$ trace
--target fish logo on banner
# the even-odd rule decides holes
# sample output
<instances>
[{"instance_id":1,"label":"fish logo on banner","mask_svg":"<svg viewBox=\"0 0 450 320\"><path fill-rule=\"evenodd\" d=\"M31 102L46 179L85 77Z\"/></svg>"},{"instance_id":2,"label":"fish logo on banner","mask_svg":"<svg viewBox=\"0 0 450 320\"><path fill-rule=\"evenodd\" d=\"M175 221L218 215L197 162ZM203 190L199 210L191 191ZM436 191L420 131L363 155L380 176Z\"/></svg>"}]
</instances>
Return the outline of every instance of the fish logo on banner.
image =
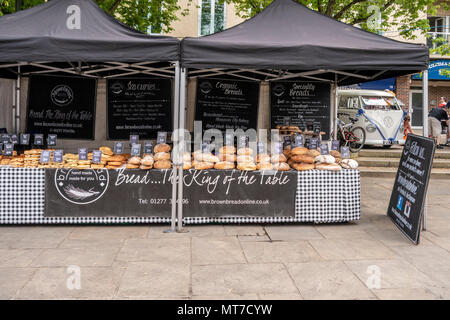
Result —
<instances>
[{"instance_id":1,"label":"fish logo on banner","mask_svg":"<svg viewBox=\"0 0 450 320\"><path fill-rule=\"evenodd\" d=\"M278 84L274 86L272 91L275 96L279 97L283 95L285 91L285 87L282 84Z\"/></svg>"},{"instance_id":2,"label":"fish logo on banner","mask_svg":"<svg viewBox=\"0 0 450 320\"><path fill-rule=\"evenodd\" d=\"M69 7L68 5L66 12L69 16L66 21L66 27L70 30L80 30L81 28L81 10L79 6L77 5L70 5Z\"/></svg>"},{"instance_id":3,"label":"fish logo on banner","mask_svg":"<svg viewBox=\"0 0 450 320\"><path fill-rule=\"evenodd\" d=\"M200 85L200 89L203 94L209 94L207 93L211 92L212 88L212 84L208 81L203 81Z\"/></svg>"},{"instance_id":4,"label":"fish logo on banner","mask_svg":"<svg viewBox=\"0 0 450 320\"><path fill-rule=\"evenodd\" d=\"M55 173L55 186L60 195L66 200L71 203L80 205L92 203L101 198L108 188L109 182L109 174L107 169L100 169L96 170L90 169L86 170L68 169L57 169Z\"/></svg>"}]
</instances>

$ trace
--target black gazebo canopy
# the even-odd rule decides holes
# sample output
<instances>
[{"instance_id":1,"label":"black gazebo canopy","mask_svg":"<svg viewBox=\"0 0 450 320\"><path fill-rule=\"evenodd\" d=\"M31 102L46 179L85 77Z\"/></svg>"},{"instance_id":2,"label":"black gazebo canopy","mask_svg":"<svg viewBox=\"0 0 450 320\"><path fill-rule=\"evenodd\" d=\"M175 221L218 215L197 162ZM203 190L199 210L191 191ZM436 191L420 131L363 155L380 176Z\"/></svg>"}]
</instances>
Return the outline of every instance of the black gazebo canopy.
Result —
<instances>
[{"instance_id":1,"label":"black gazebo canopy","mask_svg":"<svg viewBox=\"0 0 450 320\"><path fill-rule=\"evenodd\" d=\"M222 69L223 74L244 75L248 76L254 70L273 70L266 73L267 79L300 77L316 78L320 73L320 79L335 81L336 74L340 85L414 73L428 68L429 52L427 46L396 41L340 22L314 11L292 0L276 0L256 16L236 26L221 32L198 38L185 38L182 42L181 62L183 67L203 69L210 68ZM241 69L242 72L231 71L228 69Z\"/></svg>"}]
</instances>

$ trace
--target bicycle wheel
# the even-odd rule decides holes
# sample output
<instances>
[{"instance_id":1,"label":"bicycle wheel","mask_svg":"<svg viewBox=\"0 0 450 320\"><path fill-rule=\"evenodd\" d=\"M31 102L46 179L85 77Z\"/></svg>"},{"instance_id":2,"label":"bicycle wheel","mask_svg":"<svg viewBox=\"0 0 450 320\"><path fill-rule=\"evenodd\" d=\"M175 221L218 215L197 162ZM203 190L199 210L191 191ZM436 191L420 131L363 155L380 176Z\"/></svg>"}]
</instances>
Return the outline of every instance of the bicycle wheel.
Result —
<instances>
[{"instance_id":1,"label":"bicycle wheel","mask_svg":"<svg viewBox=\"0 0 450 320\"><path fill-rule=\"evenodd\" d=\"M349 148L351 152L355 153L361 150L365 144L366 136L365 130L361 127L355 127L350 130L350 135L348 140L349 144Z\"/></svg>"}]
</instances>

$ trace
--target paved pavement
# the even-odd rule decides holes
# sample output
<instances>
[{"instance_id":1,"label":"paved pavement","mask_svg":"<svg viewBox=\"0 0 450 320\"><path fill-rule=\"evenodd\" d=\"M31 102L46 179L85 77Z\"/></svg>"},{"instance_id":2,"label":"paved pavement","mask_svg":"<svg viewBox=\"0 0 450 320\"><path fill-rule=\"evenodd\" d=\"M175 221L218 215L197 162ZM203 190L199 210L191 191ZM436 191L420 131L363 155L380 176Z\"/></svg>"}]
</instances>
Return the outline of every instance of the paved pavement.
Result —
<instances>
[{"instance_id":1,"label":"paved pavement","mask_svg":"<svg viewBox=\"0 0 450 320\"><path fill-rule=\"evenodd\" d=\"M385 214L394 179L362 178L362 220L356 223L333 225L222 225L188 226L188 233L176 234L161 233L167 226L68 226L0 227L0 299L450 299L450 189L446 180L432 180L429 187L428 230L422 234L422 244L413 246L388 219Z\"/></svg>"}]
</instances>

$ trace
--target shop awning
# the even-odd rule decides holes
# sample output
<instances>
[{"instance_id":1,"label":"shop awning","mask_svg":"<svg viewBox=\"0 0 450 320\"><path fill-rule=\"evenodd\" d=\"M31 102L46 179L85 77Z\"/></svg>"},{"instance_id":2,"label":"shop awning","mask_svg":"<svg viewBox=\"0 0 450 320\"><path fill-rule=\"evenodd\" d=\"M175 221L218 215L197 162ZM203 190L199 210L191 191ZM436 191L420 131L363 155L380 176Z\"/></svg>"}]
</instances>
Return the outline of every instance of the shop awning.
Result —
<instances>
[{"instance_id":1,"label":"shop awning","mask_svg":"<svg viewBox=\"0 0 450 320\"><path fill-rule=\"evenodd\" d=\"M319 13L291 0L276 0L258 15L232 28L204 37L183 39L181 46L181 61L183 67L203 69L210 68L222 69L225 75L230 73L230 69L242 69L246 72L264 69L269 71L268 79L281 78L293 78L301 71L300 75L311 78L317 77L334 81L337 74L340 85L362 82L413 73L428 68L429 50L427 46L396 41L340 22ZM280 73L271 70L286 70Z\"/></svg>"},{"instance_id":2,"label":"shop awning","mask_svg":"<svg viewBox=\"0 0 450 320\"><path fill-rule=\"evenodd\" d=\"M91 0L60 0L48 2L30 9L0 17L0 69L1 75L5 75L5 68L13 72L18 65L22 66L21 73L31 72L39 70L52 70L56 72L60 69L80 74L97 69L99 74L113 70L120 70L124 73L142 70L150 73L155 70L155 65L144 64L141 62L166 62L179 60L179 40L173 37L161 36L152 36L142 33L123 24L107 14ZM107 63L114 60L114 64Z\"/></svg>"}]
</instances>

